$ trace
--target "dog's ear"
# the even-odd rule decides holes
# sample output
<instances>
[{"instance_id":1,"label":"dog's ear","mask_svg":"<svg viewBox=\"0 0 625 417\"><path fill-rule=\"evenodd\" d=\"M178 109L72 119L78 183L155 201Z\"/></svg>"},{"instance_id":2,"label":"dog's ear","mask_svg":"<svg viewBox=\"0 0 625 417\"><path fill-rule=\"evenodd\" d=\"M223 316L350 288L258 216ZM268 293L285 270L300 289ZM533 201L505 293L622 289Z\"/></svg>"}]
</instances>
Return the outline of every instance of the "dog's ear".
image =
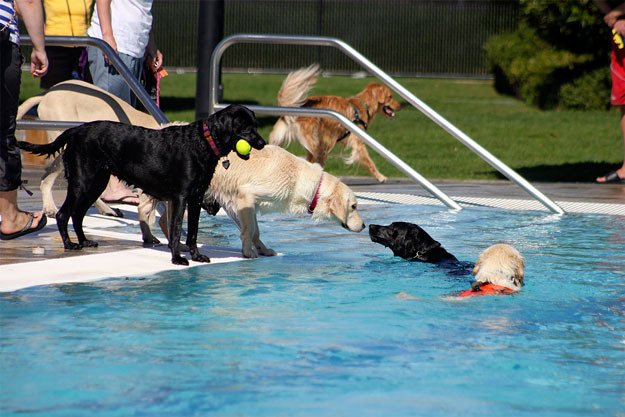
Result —
<instances>
[{"instance_id":1,"label":"dog's ear","mask_svg":"<svg viewBox=\"0 0 625 417\"><path fill-rule=\"evenodd\" d=\"M478 258L478 259L476 262L472 271L472 273L475 277L477 275L481 267L482 262L480 258Z\"/></svg>"}]
</instances>

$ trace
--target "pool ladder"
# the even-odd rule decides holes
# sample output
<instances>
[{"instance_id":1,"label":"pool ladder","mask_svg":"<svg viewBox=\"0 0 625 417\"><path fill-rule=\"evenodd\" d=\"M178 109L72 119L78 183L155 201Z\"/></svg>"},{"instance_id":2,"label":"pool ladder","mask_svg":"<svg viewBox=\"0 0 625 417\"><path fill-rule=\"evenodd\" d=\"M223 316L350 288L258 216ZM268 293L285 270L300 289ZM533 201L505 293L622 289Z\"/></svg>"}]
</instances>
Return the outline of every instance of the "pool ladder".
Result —
<instances>
[{"instance_id":1,"label":"pool ladder","mask_svg":"<svg viewBox=\"0 0 625 417\"><path fill-rule=\"evenodd\" d=\"M227 48L236 44L272 44L322 46L334 47L350 58L378 78L416 108L479 156L503 175L515 183L554 213L565 214L564 210L509 167L449 122L348 44L336 38L299 36L252 34L236 34L223 39L215 48L211 59L210 74L209 113L225 108L227 104L218 102L219 94L221 57ZM246 105L257 113L278 116L286 115L316 117L327 117L335 119L410 178L414 180L451 209L458 210L463 209L460 205L382 145L365 131L341 114L333 110L304 108Z\"/></svg>"}]
</instances>

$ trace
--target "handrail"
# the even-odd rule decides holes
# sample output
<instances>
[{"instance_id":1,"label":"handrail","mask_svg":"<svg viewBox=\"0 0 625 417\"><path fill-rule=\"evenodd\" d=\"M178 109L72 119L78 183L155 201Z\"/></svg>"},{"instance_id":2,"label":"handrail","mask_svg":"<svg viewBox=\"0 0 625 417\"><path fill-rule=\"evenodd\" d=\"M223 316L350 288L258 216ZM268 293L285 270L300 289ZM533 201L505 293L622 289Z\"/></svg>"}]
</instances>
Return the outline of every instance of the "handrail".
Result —
<instances>
[{"instance_id":1,"label":"handrail","mask_svg":"<svg viewBox=\"0 0 625 417\"><path fill-rule=\"evenodd\" d=\"M85 47L90 46L98 48L108 57L114 67L120 74L147 110L155 119L159 124L167 124L169 121L165 115L150 97L146 91L136 78L130 71L110 45L101 39L90 37L52 36L45 36L45 42L47 46L64 46L68 47L75 46L80 46ZM17 124L18 129L36 129L39 125L42 129L45 122L35 121L18 121ZM21 36L21 43L27 45L32 45L31 37L27 36Z\"/></svg>"},{"instance_id":2,"label":"handrail","mask_svg":"<svg viewBox=\"0 0 625 417\"><path fill-rule=\"evenodd\" d=\"M225 105L217 103L219 82L217 69L221 61L221 57L227 48L238 43L261 43L295 45L324 46L334 47L340 50L354 61L379 78L402 97L433 121L509 179L514 182L553 212L564 215L565 211L505 164L453 125L415 96L409 91L353 48L346 43L336 38L324 37L245 34L238 34L225 38L216 47L211 62L211 82L209 104L209 109L211 113ZM368 145L377 150L385 158L394 163L391 159L398 158L372 138L356 125L354 130L341 121L344 126L357 135ZM335 114L326 113L322 115L320 111L310 112L316 109L306 109L308 116L316 112L315 117L332 117L338 120ZM265 108L273 114L285 108L277 107ZM257 108L258 113L264 113L262 106L248 106L252 109ZM292 110L289 110L289 114L303 114ZM410 174L420 185L425 184Z\"/></svg>"}]
</instances>

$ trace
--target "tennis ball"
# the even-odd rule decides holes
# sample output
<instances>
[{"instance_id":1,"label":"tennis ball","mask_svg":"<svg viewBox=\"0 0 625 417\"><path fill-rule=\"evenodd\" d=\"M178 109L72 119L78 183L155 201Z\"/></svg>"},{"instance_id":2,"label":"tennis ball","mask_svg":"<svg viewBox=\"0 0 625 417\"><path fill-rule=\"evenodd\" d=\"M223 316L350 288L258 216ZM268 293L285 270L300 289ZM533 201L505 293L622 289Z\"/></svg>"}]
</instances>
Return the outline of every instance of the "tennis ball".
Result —
<instances>
[{"instance_id":1,"label":"tennis ball","mask_svg":"<svg viewBox=\"0 0 625 417\"><path fill-rule=\"evenodd\" d=\"M241 155L248 155L251 151L251 146L247 141L243 139L239 139L236 144L236 151Z\"/></svg>"}]
</instances>

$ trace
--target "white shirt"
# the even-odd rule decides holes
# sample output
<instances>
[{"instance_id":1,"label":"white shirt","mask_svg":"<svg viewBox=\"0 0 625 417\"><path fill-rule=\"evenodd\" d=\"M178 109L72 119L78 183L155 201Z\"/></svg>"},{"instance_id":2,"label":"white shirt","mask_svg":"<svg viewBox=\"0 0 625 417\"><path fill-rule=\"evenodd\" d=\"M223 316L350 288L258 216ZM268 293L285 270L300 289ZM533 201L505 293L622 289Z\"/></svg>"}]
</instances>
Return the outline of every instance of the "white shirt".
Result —
<instances>
[{"instance_id":1,"label":"white shirt","mask_svg":"<svg viewBox=\"0 0 625 417\"><path fill-rule=\"evenodd\" d=\"M153 0L111 0L111 22L114 36L118 51L136 58L140 58L144 56L152 24L152 18L151 9ZM94 12L91 20L91 24L87 31L88 36L102 39L102 32L96 6Z\"/></svg>"}]
</instances>

